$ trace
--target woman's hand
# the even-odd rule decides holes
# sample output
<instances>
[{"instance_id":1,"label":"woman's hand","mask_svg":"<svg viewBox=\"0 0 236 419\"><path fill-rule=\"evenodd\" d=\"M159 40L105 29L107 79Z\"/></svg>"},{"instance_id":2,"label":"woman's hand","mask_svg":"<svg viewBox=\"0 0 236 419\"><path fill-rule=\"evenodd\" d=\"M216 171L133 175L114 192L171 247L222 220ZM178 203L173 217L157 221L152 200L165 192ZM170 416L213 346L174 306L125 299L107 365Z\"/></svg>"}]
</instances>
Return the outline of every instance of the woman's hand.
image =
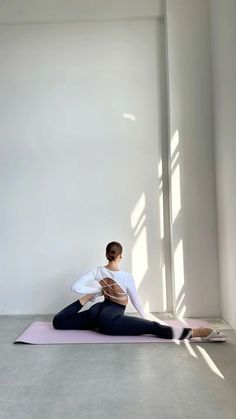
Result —
<instances>
[{"instance_id":1,"label":"woman's hand","mask_svg":"<svg viewBox=\"0 0 236 419\"><path fill-rule=\"evenodd\" d=\"M100 293L92 294L91 297L90 301L93 302L97 299L96 298L101 296L101 293L99 292Z\"/></svg>"},{"instance_id":2,"label":"woman's hand","mask_svg":"<svg viewBox=\"0 0 236 419\"><path fill-rule=\"evenodd\" d=\"M89 301L94 301L97 295L98 294L88 294L84 295L84 296L80 298L80 302L83 306Z\"/></svg>"}]
</instances>

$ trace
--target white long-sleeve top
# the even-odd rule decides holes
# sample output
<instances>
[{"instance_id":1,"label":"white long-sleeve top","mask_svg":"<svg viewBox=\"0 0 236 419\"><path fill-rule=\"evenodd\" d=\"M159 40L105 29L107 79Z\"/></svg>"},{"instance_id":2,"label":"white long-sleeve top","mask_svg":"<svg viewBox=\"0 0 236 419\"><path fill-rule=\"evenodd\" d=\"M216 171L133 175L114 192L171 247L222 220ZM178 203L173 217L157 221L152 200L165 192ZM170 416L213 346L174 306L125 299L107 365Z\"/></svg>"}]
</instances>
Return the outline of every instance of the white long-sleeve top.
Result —
<instances>
[{"instance_id":1,"label":"white long-sleeve top","mask_svg":"<svg viewBox=\"0 0 236 419\"><path fill-rule=\"evenodd\" d=\"M141 301L138 294L135 282L133 276L129 273L121 270L117 271L113 271L103 266L98 266L84 273L71 287L71 291L78 293L82 295L91 294L95 294L98 296L103 296L102 287L99 282L101 280L104 278L111 278L126 292L130 299L132 304L142 318L149 319L145 312ZM92 283L94 285L88 285Z\"/></svg>"}]
</instances>

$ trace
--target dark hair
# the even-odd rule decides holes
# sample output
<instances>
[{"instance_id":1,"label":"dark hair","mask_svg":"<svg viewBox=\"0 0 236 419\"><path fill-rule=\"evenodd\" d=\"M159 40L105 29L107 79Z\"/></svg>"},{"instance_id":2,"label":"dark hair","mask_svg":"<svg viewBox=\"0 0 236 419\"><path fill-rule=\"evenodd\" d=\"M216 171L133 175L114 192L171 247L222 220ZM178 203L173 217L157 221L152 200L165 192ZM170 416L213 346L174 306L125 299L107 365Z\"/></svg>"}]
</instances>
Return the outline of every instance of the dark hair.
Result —
<instances>
[{"instance_id":1,"label":"dark hair","mask_svg":"<svg viewBox=\"0 0 236 419\"><path fill-rule=\"evenodd\" d=\"M114 242L110 242L106 247L106 256L109 261L113 261L116 257L122 253L123 249L121 244L117 242L113 241Z\"/></svg>"}]
</instances>

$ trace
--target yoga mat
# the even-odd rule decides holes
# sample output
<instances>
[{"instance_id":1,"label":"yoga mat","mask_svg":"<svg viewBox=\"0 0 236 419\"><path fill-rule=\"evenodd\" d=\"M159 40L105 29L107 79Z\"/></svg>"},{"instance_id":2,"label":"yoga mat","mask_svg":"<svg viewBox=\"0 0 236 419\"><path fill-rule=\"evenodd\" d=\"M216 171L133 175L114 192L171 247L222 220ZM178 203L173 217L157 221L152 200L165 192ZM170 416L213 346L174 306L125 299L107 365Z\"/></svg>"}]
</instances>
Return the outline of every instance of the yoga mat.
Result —
<instances>
[{"instance_id":1,"label":"yoga mat","mask_svg":"<svg viewBox=\"0 0 236 419\"><path fill-rule=\"evenodd\" d=\"M114 335L105 335L96 331L88 330L55 330L51 322L39 321L34 321L24 332L15 339L13 343L42 344L65 344L100 343L141 343L174 342L174 340L166 339L162 339L152 335L125 336L125 335L120 336ZM180 320L172 320L158 321L159 323L177 327L212 327L210 323L206 321L198 319L189 319L184 321L186 321L187 325L183 324ZM199 342L201 338L191 338L187 341L194 342Z\"/></svg>"}]
</instances>

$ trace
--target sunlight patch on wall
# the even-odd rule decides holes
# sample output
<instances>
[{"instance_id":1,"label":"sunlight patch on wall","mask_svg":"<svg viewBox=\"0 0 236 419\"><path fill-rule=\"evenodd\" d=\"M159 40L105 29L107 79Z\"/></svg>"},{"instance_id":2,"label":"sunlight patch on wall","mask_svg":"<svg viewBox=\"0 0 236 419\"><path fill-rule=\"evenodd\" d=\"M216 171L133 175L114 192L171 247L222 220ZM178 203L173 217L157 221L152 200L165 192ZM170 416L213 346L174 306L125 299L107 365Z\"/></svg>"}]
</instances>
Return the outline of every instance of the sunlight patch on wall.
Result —
<instances>
[{"instance_id":1,"label":"sunlight patch on wall","mask_svg":"<svg viewBox=\"0 0 236 419\"><path fill-rule=\"evenodd\" d=\"M136 237L140 231L143 225L146 220L146 216L147 215L143 214L137 225L137 227L134 232L134 237Z\"/></svg>"},{"instance_id":2,"label":"sunlight patch on wall","mask_svg":"<svg viewBox=\"0 0 236 419\"><path fill-rule=\"evenodd\" d=\"M135 206L134 210L132 211L131 218L131 226L134 230L135 229L144 211L146 203L145 200L145 195L146 194L142 193Z\"/></svg>"},{"instance_id":3,"label":"sunlight patch on wall","mask_svg":"<svg viewBox=\"0 0 236 419\"><path fill-rule=\"evenodd\" d=\"M163 203L163 192L160 192L159 199L159 208L160 224L160 238L163 239L164 237L164 220Z\"/></svg>"},{"instance_id":4,"label":"sunlight patch on wall","mask_svg":"<svg viewBox=\"0 0 236 419\"><path fill-rule=\"evenodd\" d=\"M132 256L131 254L132 262L132 272L135 279L137 288L138 288L142 281L148 269L148 260L147 237L147 232L145 224L146 218L146 214L144 213L146 205L145 193L142 193L135 206L131 214L131 226L134 231L134 236L136 240L132 249Z\"/></svg>"},{"instance_id":5,"label":"sunlight patch on wall","mask_svg":"<svg viewBox=\"0 0 236 419\"><path fill-rule=\"evenodd\" d=\"M162 286L163 298L162 302L163 300L163 310L164 312L167 311L167 298L166 281L166 274L165 265L163 265L162 270Z\"/></svg>"},{"instance_id":6,"label":"sunlight patch on wall","mask_svg":"<svg viewBox=\"0 0 236 419\"><path fill-rule=\"evenodd\" d=\"M163 184L162 173L163 175L162 166L162 158L159 162L158 167L159 189L159 213L160 231L160 238L163 239L164 237L164 214L163 191Z\"/></svg>"},{"instance_id":7,"label":"sunlight patch on wall","mask_svg":"<svg viewBox=\"0 0 236 419\"><path fill-rule=\"evenodd\" d=\"M173 224L181 208L181 202L180 183L180 168L179 164L178 164L172 173L171 178L171 190L172 190L171 194L172 214L172 222Z\"/></svg>"},{"instance_id":8,"label":"sunlight patch on wall","mask_svg":"<svg viewBox=\"0 0 236 419\"><path fill-rule=\"evenodd\" d=\"M135 279L137 288L138 288L142 281L148 269L148 262L147 241L147 233L145 225L138 236L132 250L132 269L133 275Z\"/></svg>"},{"instance_id":9,"label":"sunlight patch on wall","mask_svg":"<svg viewBox=\"0 0 236 419\"><path fill-rule=\"evenodd\" d=\"M176 163L179 158L180 154L181 153L177 152L171 163L171 169L173 170L174 167Z\"/></svg>"},{"instance_id":10,"label":"sunlight patch on wall","mask_svg":"<svg viewBox=\"0 0 236 419\"><path fill-rule=\"evenodd\" d=\"M163 239L164 237L164 208L163 195L163 191L162 168L162 160L160 160L158 164L158 170L159 188L159 210L160 228L160 238Z\"/></svg>"},{"instance_id":11,"label":"sunlight patch on wall","mask_svg":"<svg viewBox=\"0 0 236 419\"><path fill-rule=\"evenodd\" d=\"M171 157L173 157L175 151L179 144L179 132L177 129L171 139Z\"/></svg>"},{"instance_id":12,"label":"sunlight patch on wall","mask_svg":"<svg viewBox=\"0 0 236 419\"><path fill-rule=\"evenodd\" d=\"M163 175L162 164L162 159L161 159L158 164L158 170L159 186L159 190L162 190L163 186L162 175Z\"/></svg>"},{"instance_id":13,"label":"sunlight patch on wall","mask_svg":"<svg viewBox=\"0 0 236 419\"><path fill-rule=\"evenodd\" d=\"M165 256L164 235L164 206L163 185L163 172L162 159L160 159L158 166L159 191L159 218L160 234L160 238L162 241L161 245L162 253L161 258L162 260L161 265L164 264L161 268L162 288L162 294L163 312L167 311L167 298L166 279L165 260Z\"/></svg>"},{"instance_id":14,"label":"sunlight patch on wall","mask_svg":"<svg viewBox=\"0 0 236 419\"><path fill-rule=\"evenodd\" d=\"M132 121L136 121L136 117L135 114L123 113L123 117L126 119L128 119Z\"/></svg>"},{"instance_id":15,"label":"sunlight patch on wall","mask_svg":"<svg viewBox=\"0 0 236 419\"><path fill-rule=\"evenodd\" d=\"M149 314L150 312L150 306L149 301L146 301L144 305L144 311Z\"/></svg>"},{"instance_id":16,"label":"sunlight patch on wall","mask_svg":"<svg viewBox=\"0 0 236 419\"><path fill-rule=\"evenodd\" d=\"M171 163L170 172L171 170L170 179L170 200L172 231L173 235L175 236L179 230L180 213L182 208L181 195L181 177L180 154L180 141L179 130L176 129L170 141L170 155ZM184 241L178 237L179 241L175 249L173 249L173 300L175 313L178 319L185 323L186 323L183 318L187 310L187 306L182 304L186 293L180 294L181 290L183 291L185 279L184 276L184 265L183 242ZM182 218L183 214L181 214Z\"/></svg>"},{"instance_id":17,"label":"sunlight patch on wall","mask_svg":"<svg viewBox=\"0 0 236 419\"><path fill-rule=\"evenodd\" d=\"M176 307L176 308L177 313L183 300L185 296L185 293L183 293Z\"/></svg>"},{"instance_id":18,"label":"sunlight patch on wall","mask_svg":"<svg viewBox=\"0 0 236 419\"><path fill-rule=\"evenodd\" d=\"M171 204L172 212L171 210L172 218L172 222L173 224L181 208L181 196L180 173L180 164L178 163L180 154L178 150L179 142L179 132L177 129L171 139L170 150L171 148Z\"/></svg>"},{"instance_id":19,"label":"sunlight patch on wall","mask_svg":"<svg viewBox=\"0 0 236 419\"><path fill-rule=\"evenodd\" d=\"M183 242L181 238L174 252L174 287L175 295L175 299L176 301L184 284L184 269L183 250Z\"/></svg>"}]
</instances>

